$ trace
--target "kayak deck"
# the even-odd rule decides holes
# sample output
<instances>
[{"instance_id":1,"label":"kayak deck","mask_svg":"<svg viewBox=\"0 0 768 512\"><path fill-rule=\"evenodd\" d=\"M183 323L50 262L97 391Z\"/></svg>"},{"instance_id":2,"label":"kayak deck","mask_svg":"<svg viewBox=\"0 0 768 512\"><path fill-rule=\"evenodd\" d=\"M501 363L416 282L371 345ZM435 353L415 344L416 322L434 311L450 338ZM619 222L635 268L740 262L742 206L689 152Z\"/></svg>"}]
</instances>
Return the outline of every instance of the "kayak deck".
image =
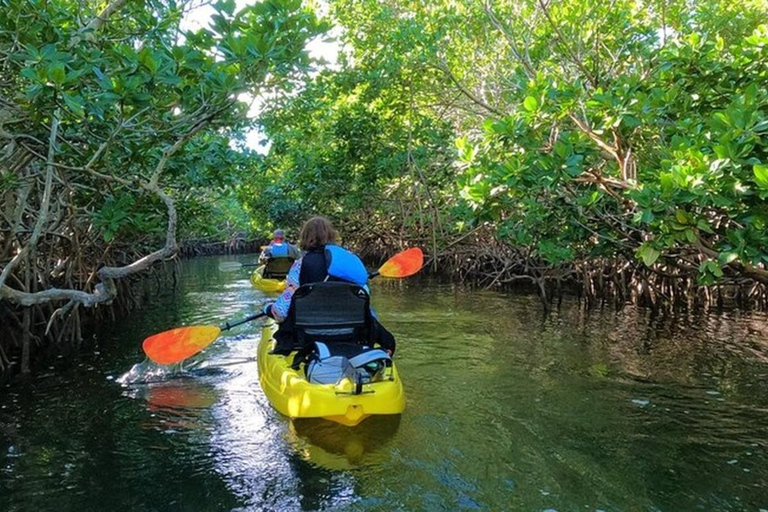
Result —
<instances>
[{"instance_id":1,"label":"kayak deck","mask_svg":"<svg viewBox=\"0 0 768 512\"><path fill-rule=\"evenodd\" d=\"M305 377L303 366L297 370L291 368L294 357L293 353L288 356L270 354L275 342L272 337L276 329L275 323L269 323L263 327L258 350L259 379L265 394L272 405L277 411L290 418L322 418L348 426L355 426L369 416L401 414L406 406L402 384L394 364L385 370L383 379L363 385L362 393L354 394L355 384L346 378L336 384L311 384Z\"/></svg>"},{"instance_id":2,"label":"kayak deck","mask_svg":"<svg viewBox=\"0 0 768 512\"><path fill-rule=\"evenodd\" d=\"M256 268L252 273L250 279L253 286L260 291L269 293L282 292L286 286L286 282L283 278L282 280L267 278L263 278L264 265L263 265Z\"/></svg>"}]
</instances>

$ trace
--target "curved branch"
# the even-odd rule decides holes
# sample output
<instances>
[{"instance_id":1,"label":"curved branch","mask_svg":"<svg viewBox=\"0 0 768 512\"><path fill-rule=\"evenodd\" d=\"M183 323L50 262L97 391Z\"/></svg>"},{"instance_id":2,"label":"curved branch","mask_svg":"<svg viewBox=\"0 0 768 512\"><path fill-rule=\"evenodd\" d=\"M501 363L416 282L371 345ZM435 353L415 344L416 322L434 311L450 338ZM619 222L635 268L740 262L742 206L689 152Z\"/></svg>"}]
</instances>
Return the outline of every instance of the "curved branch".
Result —
<instances>
[{"instance_id":1,"label":"curved branch","mask_svg":"<svg viewBox=\"0 0 768 512\"><path fill-rule=\"evenodd\" d=\"M143 186L159 195L166 205L168 210L168 224L165 247L150 254L128 265L120 267L102 267L97 273L101 282L95 286L95 291L91 293L78 290L55 288L32 293L19 291L4 284L0 289L0 298L4 298L23 306L28 306L55 301L68 300L80 303L87 307L92 307L101 303L110 303L115 297L118 291L113 280L122 278L146 269L156 262L173 256L177 251L176 232L177 214L173 200L159 188L147 185Z\"/></svg>"},{"instance_id":2,"label":"curved branch","mask_svg":"<svg viewBox=\"0 0 768 512\"><path fill-rule=\"evenodd\" d=\"M33 293L23 292L5 285L0 286L0 297L24 306L63 300L69 300L81 303L88 308L101 303L109 303L117 295L117 289L113 281L146 269L156 262L174 256L178 249L176 238L177 214L173 199L160 188L156 182L168 159L182 147L184 143L201 130L213 117L207 116L176 141L173 146L164 152L154 171L151 182L137 184L142 188L159 196L167 207L168 217L166 240L164 247L130 264L120 267L103 267L96 272L102 283L97 284L93 293L76 290L62 289L50 289ZM81 169L99 178L131 185L131 181L97 172L87 166ZM54 166L49 166L51 173Z\"/></svg>"},{"instance_id":3,"label":"curved branch","mask_svg":"<svg viewBox=\"0 0 768 512\"><path fill-rule=\"evenodd\" d=\"M539 7L555 33L557 42L561 47L569 60L579 69L589 82L592 87L595 88L599 85L596 78L586 67L582 59L578 56L567 43L560 30L558 25L552 18L547 5L543 0L538 0Z\"/></svg>"},{"instance_id":4,"label":"curved branch","mask_svg":"<svg viewBox=\"0 0 768 512\"><path fill-rule=\"evenodd\" d=\"M107 22L110 17L116 12L123 8L129 0L115 0L110 3L94 18L73 37L70 43L70 47L74 47L84 38L93 39L94 35L93 34L101 29Z\"/></svg>"},{"instance_id":5,"label":"curved branch","mask_svg":"<svg viewBox=\"0 0 768 512\"><path fill-rule=\"evenodd\" d=\"M514 56L522 66L529 78L534 78L536 75L536 71L528 58L527 49L525 55L518 49L516 43L506 27L498 20L494 13L489 0L484 1L484 9L491 22L496 28L506 39L510 47L510 50Z\"/></svg>"}]
</instances>

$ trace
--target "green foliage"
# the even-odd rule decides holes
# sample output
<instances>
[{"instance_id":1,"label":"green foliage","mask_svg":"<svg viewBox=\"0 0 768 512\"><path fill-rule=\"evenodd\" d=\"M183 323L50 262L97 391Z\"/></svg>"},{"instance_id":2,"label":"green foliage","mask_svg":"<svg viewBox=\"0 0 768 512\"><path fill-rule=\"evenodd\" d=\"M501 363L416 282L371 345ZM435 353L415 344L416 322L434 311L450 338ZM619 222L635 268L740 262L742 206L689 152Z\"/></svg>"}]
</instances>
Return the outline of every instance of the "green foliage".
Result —
<instances>
[{"instance_id":1,"label":"green foliage","mask_svg":"<svg viewBox=\"0 0 768 512\"><path fill-rule=\"evenodd\" d=\"M766 91L757 85L765 81L764 27L757 27L760 12L745 10L742 32L717 33L725 15L710 2L688 9L679 6L665 21L679 31L662 45L660 20L651 11L641 16L634 2L624 1L607 6L598 2L560 2L541 12L541 22L518 26L508 11L495 13L495 19L513 19L505 31L509 50L521 56L516 63L524 72L504 103L510 114L486 122L483 136L461 141L458 150L467 170L461 182L461 196L470 204L474 217L495 223L501 236L514 245L536 247L543 258L553 264L569 259L566 252L541 251L541 247L569 248L571 256L578 259L631 251L647 265L653 265L665 250L704 244L722 252L734 249L731 239L751 240L740 245L739 260L757 263L768 250L768 239L757 233L765 218L764 191L760 190L767 153L760 132L766 129ZM594 50L596 39L602 49Z\"/></svg>"},{"instance_id":2,"label":"green foliage","mask_svg":"<svg viewBox=\"0 0 768 512\"><path fill-rule=\"evenodd\" d=\"M194 31L180 32L181 16L195 3L158 0L126 2L101 25L88 25L107 4L97 2L2 0L0 6L0 127L12 132L12 137L26 140L39 153L46 154L45 142L54 116L60 121L56 161L64 181L72 187L71 202L83 210L107 241L122 236L127 242L148 234L163 235L157 220L166 213L164 203L142 197L137 184L158 180L184 203L179 209L180 221L189 237L196 231L209 233L235 220L242 225L242 216L215 206L215 202L241 181L244 161L252 156L231 148L231 139L251 125L245 103L237 100L238 95L287 88L308 68L309 60L304 51L305 43L326 28L309 9L296 0L266 0L237 10L233 1L214 2L210 26ZM208 204L205 221L187 222L184 218L186 206ZM180 143L186 144L166 162L163 156ZM190 206L188 213L203 217L199 208Z\"/></svg>"},{"instance_id":3,"label":"green foliage","mask_svg":"<svg viewBox=\"0 0 768 512\"><path fill-rule=\"evenodd\" d=\"M639 166L641 186L627 194L638 204L635 219L638 225L654 234L658 248L665 249L703 244L723 254L735 255L728 263L735 261L756 265L768 261L768 236L764 235L768 213L764 162L768 161L768 146L763 135L768 128L768 91L758 85L768 77L763 63L768 57L765 48L768 27L763 26L728 45L722 37L685 37L660 52L658 66L638 95L637 114L650 129L664 134L662 140L636 145L649 155L647 164ZM703 273L717 278L723 275L722 269L712 261L701 266Z\"/></svg>"},{"instance_id":4,"label":"green foliage","mask_svg":"<svg viewBox=\"0 0 768 512\"><path fill-rule=\"evenodd\" d=\"M468 208L453 208L463 225L490 223L505 242L526 249L550 264L608 256L636 257L650 267L665 253L705 249L729 255L729 261L759 266L768 261L767 215L768 99L766 84L766 7L762 2L738 2L729 6L716 2L658 4L665 12L629 0L614 3L571 1L553 3L515 2L489 8L438 1L423 9L408 1L391 8L413 14L393 22L395 26L418 24L419 37L408 46L417 48L427 40L432 46L424 58L445 67L465 91L475 91L470 99L491 114L468 129L467 115L457 124L457 155L463 171L458 177L458 193ZM704 282L724 276L722 265L713 262L700 266ZM738 23L728 22L738 12ZM481 90L495 92L482 97Z\"/></svg>"},{"instance_id":5,"label":"green foliage","mask_svg":"<svg viewBox=\"0 0 768 512\"><path fill-rule=\"evenodd\" d=\"M306 73L310 63L303 51L306 41L329 28L297 0L271 0L238 10L232 1L218 2L209 28L177 35L183 5L158 1L133 3L95 34L78 32L82 19L92 19L97 12L78 12L72 0L42 3L1 0L8 14L0 19L4 77L0 93L24 113L35 138L44 141L53 111L61 111L63 138L56 161L73 169L98 156L93 170L125 180L105 191L93 174L78 174L74 202L92 212L92 220L105 238L162 232L153 221L163 205L156 201L120 199L135 192L129 183L151 179L165 151L186 134L194 134L162 171L169 189L178 200L183 236L218 233L221 226L242 225L248 217L252 227L296 226L312 213L330 214L345 228L375 238L386 233L430 243L435 252L474 227L490 227L498 239L551 266L600 258L627 258L652 267L663 265L697 269L702 282L713 282L749 267L763 268L768 261L768 70L768 9L762 0L684 2L621 0L608 3L595 0L476 2L397 0L334 0L329 4L345 45L338 68ZM242 92L261 93L279 87L291 93L273 95L258 123L272 146L265 157L234 150L232 141L249 125L244 104L234 99ZM102 142L119 140L99 155Z\"/></svg>"},{"instance_id":6,"label":"green foliage","mask_svg":"<svg viewBox=\"0 0 768 512\"><path fill-rule=\"evenodd\" d=\"M438 189L447 187L451 181L449 150L453 133L445 122L411 108L408 101L410 78L397 74L384 78L377 75L379 70L363 65L358 68L335 73L325 72L314 78L299 95L275 103L261 118L262 127L272 143L268 156L253 165L254 178L241 187L239 193L256 223L297 226L312 213L322 213L335 217L346 225L364 226L381 221L384 229L393 229L405 223L418 223L419 208L412 209L412 215L404 219L400 216L404 204L412 205L419 200L429 201L423 188Z\"/></svg>"},{"instance_id":7,"label":"green foliage","mask_svg":"<svg viewBox=\"0 0 768 512\"><path fill-rule=\"evenodd\" d=\"M702 282L715 282L736 264L761 266L768 262L768 151L767 26L768 7L762 1L641 2L629 0L607 3L594 0L479 2L393 0L338 0L330 2L347 46L338 71L326 71L307 82L302 92L275 104L261 120L272 146L268 156L253 167L254 179L239 190L251 213L262 220L294 225L311 212L321 211L347 223L391 218L389 226L414 225L434 213L433 232L446 244L452 234L479 225L493 226L498 238L552 265L601 257L637 259L646 265L677 265L679 254L708 255L699 268Z\"/></svg>"},{"instance_id":8,"label":"green foliage","mask_svg":"<svg viewBox=\"0 0 768 512\"><path fill-rule=\"evenodd\" d=\"M382 223L379 232L406 227L415 239L424 239L426 218L433 238L448 244L452 235L480 225L494 226L497 237L552 265L601 257L635 258L648 266L677 263L671 253L718 253L721 257L701 264L701 280L710 282L724 276L723 267L738 263L760 265L768 260L766 197L768 193L768 93L766 89L766 5L761 1L717 2L564 1L544 3L532 0L502 3L398 0L336 0L330 3L346 44L339 70L322 72L306 82L301 92L272 104L260 121L272 145L268 155L252 167L253 178L238 193L257 222L295 225L315 211L332 215L347 225Z\"/></svg>"}]
</instances>

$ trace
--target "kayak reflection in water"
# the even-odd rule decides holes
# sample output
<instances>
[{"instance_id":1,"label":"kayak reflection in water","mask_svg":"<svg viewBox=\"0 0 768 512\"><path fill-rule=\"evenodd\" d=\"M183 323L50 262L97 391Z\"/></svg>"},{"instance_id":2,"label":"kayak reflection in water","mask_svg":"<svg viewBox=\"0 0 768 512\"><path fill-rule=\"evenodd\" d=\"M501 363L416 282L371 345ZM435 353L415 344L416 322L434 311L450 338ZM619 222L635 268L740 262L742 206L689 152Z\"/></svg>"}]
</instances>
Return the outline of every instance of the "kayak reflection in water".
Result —
<instances>
[{"instance_id":1,"label":"kayak reflection in water","mask_svg":"<svg viewBox=\"0 0 768 512\"><path fill-rule=\"evenodd\" d=\"M401 419L399 415L390 415L372 416L353 430L344 425L316 418L304 418L296 419L290 423L287 438L301 457L308 462L325 469L342 470L357 467L381 464L391 455L387 446L398 430Z\"/></svg>"},{"instance_id":2,"label":"kayak reflection in water","mask_svg":"<svg viewBox=\"0 0 768 512\"><path fill-rule=\"evenodd\" d=\"M361 287L367 292L368 273L359 257L353 253L337 245L337 233L330 221L321 215L310 219L304 224L300 236L299 244L304 253L302 257L293 263L287 276L286 289L274 303L269 303L264 306L264 313L279 322L280 326L274 337L278 342L273 352L286 355L292 351L306 349L304 340L298 339L294 330L296 320L293 306L295 292L304 285L332 281L349 283ZM369 308L366 337L373 343L378 345L391 354L395 352L396 344L394 336L382 326ZM317 309L336 308L343 308L344 304L317 301ZM323 311L317 311L321 317Z\"/></svg>"}]
</instances>

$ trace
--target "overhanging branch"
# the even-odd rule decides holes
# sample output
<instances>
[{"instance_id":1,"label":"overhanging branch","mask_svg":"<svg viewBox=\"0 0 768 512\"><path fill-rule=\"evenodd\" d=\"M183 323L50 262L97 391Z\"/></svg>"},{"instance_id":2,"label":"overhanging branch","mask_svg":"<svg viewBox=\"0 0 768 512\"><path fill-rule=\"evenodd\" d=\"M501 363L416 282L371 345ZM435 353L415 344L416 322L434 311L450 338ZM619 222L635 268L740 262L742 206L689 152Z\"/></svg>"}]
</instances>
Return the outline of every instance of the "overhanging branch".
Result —
<instances>
[{"instance_id":1,"label":"overhanging branch","mask_svg":"<svg viewBox=\"0 0 768 512\"><path fill-rule=\"evenodd\" d=\"M141 188L159 196L166 206L168 214L168 222L164 247L130 264L119 267L103 267L96 272L101 282L96 285L93 293L76 290L55 288L32 293L20 291L3 284L0 288L0 297L23 306L28 306L55 301L68 300L80 303L87 307L91 307L101 303L109 303L117 295L117 289L113 281L139 272L148 268L158 261L175 256L178 249L176 238L177 214L173 199L160 188L157 181L169 158L181 148L185 142L197 133L213 119L214 114L204 117L164 152L152 175L152 179L146 183L137 183ZM101 173L86 166L82 170L102 179L132 186L134 182L126 179ZM49 166L49 172L52 172L53 166Z\"/></svg>"}]
</instances>

